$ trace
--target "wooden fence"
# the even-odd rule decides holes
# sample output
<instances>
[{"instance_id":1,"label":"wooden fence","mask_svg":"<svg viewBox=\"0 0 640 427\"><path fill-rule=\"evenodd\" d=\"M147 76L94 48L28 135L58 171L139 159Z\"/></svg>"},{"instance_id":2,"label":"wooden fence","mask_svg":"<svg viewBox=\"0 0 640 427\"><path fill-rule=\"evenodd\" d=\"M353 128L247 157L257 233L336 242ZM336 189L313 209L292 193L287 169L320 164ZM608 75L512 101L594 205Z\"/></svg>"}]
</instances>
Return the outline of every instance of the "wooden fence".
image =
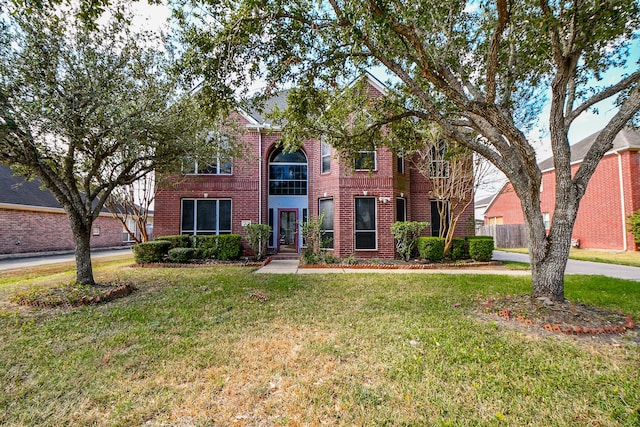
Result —
<instances>
[{"instance_id":1,"label":"wooden fence","mask_svg":"<svg viewBox=\"0 0 640 427\"><path fill-rule=\"evenodd\" d=\"M496 248L515 248L526 247L528 246L525 227L525 224L504 224L502 225L481 225L476 231L476 235L493 236Z\"/></svg>"}]
</instances>

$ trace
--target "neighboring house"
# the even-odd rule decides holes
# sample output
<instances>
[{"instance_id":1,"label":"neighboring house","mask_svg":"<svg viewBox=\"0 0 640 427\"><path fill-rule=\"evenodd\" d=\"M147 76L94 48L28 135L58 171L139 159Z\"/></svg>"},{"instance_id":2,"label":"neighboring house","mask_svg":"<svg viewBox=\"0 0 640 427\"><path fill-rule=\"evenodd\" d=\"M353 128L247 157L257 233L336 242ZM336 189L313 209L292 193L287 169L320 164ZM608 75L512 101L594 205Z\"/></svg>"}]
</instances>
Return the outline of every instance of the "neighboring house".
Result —
<instances>
[{"instance_id":1,"label":"neighboring house","mask_svg":"<svg viewBox=\"0 0 640 427\"><path fill-rule=\"evenodd\" d=\"M48 190L42 189L39 180L29 181L22 177L14 175L12 171L8 166L0 165L0 254L32 253L74 249L73 236L67 215L55 198ZM122 224L109 213L105 211L94 221L91 242L92 247L109 247L127 245L129 237L123 230Z\"/></svg>"},{"instance_id":2,"label":"neighboring house","mask_svg":"<svg viewBox=\"0 0 640 427\"><path fill-rule=\"evenodd\" d=\"M615 137L613 148L603 157L589 183L578 212L573 232L574 245L584 248L638 251L638 246L634 241L634 237L628 230L628 217L640 208L640 132L630 128L626 128ZM520 203L511 183L507 182L485 211L485 224L524 224L524 219ZM552 157L539 163L542 172L541 207L545 224L550 227L555 203L555 174ZM596 138L597 133L578 142L571 147L572 173L576 172L584 157Z\"/></svg>"},{"instance_id":3,"label":"neighboring house","mask_svg":"<svg viewBox=\"0 0 640 427\"><path fill-rule=\"evenodd\" d=\"M474 202L474 216L476 227L480 226L484 224L484 216L485 212L489 205L496 195L494 194L492 195L477 199Z\"/></svg>"},{"instance_id":4,"label":"neighboring house","mask_svg":"<svg viewBox=\"0 0 640 427\"><path fill-rule=\"evenodd\" d=\"M435 201L431 200L428 180L406 161L385 148L361 152L354 165L346 165L331 146L316 140L303 141L299 150L293 153L286 153L277 145L280 135L258 112L240 114L240 123L245 129L242 139L246 144L247 157L233 160L217 159L207 164L197 164L184 171L186 176L178 177L172 186L159 189L155 201L154 235L244 233L243 224L258 223L271 225L273 232L268 245L272 253L299 253L304 246L299 223L317 219L319 211L324 213L323 227L329 248L338 257L350 255L369 258L391 258L395 256L395 243L389 228L396 221L429 221L435 231L439 222ZM371 97L384 96L385 87L372 76L367 76ZM470 228L466 224L473 219L473 207L469 206L457 229L461 236ZM284 106L285 98L281 97L270 100L270 105Z\"/></svg>"}]
</instances>

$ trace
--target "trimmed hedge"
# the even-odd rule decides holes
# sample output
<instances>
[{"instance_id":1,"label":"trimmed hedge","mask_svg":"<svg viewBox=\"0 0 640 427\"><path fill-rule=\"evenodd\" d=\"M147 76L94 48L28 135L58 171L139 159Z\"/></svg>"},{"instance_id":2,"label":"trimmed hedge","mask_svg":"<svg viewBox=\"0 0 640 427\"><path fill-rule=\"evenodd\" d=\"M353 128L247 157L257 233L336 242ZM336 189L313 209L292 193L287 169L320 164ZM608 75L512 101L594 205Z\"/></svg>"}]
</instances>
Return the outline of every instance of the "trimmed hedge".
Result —
<instances>
[{"instance_id":1,"label":"trimmed hedge","mask_svg":"<svg viewBox=\"0 0 640 427\"><path fill-rule=\"evenodd\" d=\"M491 261L494 248L494 241L493 237L489 236L469 236L467 239L469 247L469 254L470 258L476 261L483 261L481 262Z\"/></svg>"},{"instance_id":2,"label":"trimmed hedge","mask_svg":"<svg viewBox=\"0 0 640 427\"><path fill-rule=\"evenodd\" d=\"M432 261L441 261L444 257L444 253L445 239L438 237L418 237L418 250L421 258Z\"/></svg>"},{"instance_id":3,"label":"trimmed hedge","mask_svg":"<svg viewBox=\"0 0 640 427\"><path fill-rule=\"evenodd\" d=\"M454 261L467 258L468 256L467 241L463 238L453 238L449 253L450 258Z\"/></svg>"},{"instance_id":4,"label":"trimmed hedge","mask_svg":"<svg viewBox=\"0 0 640 427\"><path fill-rule=\"evenodd\" d=\"M163 241L167 241L171 242L171 249L176 248L192 248L193 244L192 235L168 235L166 236L160 236L153 239L156 241L162 240Z\"/></svg>"},{"instance_id":5,"label":"trimmed hedge","mask_svg":"<svg viewBox=\"0 0 640 427\"><path fill-rule=\"evenodd\" d=\"M239 259L242 253L241 235L237 234L228 234L224 235L195 236L195 248L198 257L205 258L215 258L221 260L232 260Z\"/></svg>"},{"instance_id":6,"label":"trimmed hedge","mask_svg":"<svg viewBox=\"0 0 640 427\"><path fill-rule=\"evenodd\" d=\"M166 240L155 240L153 241L140 243L133 246L132 249L136 263L146 263L161 262L171 247L171 242Z\"/></svg>"},{"instance_id":7,"label":"trimmed hedge","mask_svg":"<svg viewBox=\"0 0 640 427\"><path fill-rule=\"evenodd\" d=\"M232 260L239 259L242 254L241 236L237 234L230 234L226 235L218 235L218 249L217 258L221 260Z\"/></svg>"},{"instance_id":8,"label":"trimmed hedge","mask_svg":"<svg viewBox=\"0 0 640 427\"><path fill-rule=\"evenodd\" d=\"M179 247L168 250L168 257L169 261L179 263L183 263L188 261L194 257L195 251L193 248L188 248Z\"/></svg>"}]
</instances>

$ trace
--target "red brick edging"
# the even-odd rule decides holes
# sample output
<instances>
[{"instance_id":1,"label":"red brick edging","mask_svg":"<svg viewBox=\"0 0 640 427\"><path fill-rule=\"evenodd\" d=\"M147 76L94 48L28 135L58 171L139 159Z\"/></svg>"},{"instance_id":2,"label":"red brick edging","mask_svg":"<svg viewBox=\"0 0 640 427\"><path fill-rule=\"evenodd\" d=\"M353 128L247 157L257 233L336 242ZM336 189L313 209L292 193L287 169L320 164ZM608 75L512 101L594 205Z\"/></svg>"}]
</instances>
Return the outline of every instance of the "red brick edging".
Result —
<instances>
[{"instance_id":1,"label":"red brick edging","mask_svg":"<svg viewBox=\"0 0 640 427\"><path fill-rule=\"evenodd\" d=\"M516 321L524 325L543 329L549 332L558 333L563 333L569 335L586 335L609 334L622 334L627 330L632 330L636 326L630 315L625 316L625 322L618 325L609 325L601 327L595 327L563 326L556 324L544 324L535 323L530 319L523 316L512 316L511 311L505 309L498 311L498 316L503 318L508 321Z\"/></svg>"}]
</instances>

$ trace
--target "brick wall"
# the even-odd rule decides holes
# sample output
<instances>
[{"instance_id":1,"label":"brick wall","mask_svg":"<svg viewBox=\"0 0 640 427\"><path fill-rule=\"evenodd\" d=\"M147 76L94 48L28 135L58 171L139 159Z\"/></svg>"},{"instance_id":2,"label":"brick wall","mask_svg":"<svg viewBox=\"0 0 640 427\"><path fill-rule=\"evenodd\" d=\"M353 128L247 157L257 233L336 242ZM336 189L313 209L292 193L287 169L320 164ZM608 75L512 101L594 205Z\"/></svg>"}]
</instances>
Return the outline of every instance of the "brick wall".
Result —
<instances>
[{"instance_id":1,"label":"brick wall","mask_svg":"<svg viewBox=\"0 0 640 427\"><path fill-rule=\"evenodd\" d=\"M627 250L638 250L633 237L627 230L626 217L636 210L640 208L640 169L638 152L626 151L619 154L609 154L602 159L592 177L580 205L574 228L572 237L580 239L580 247L585 248L619 250L623 250L626 238ZM503 224L523 224L524 219L519 200L513 189L512 185L508 182L485 213L485 225L493 217L503 217ZM543 213L548 212L552 221L555 202L555 171L544 172L542 179L541 208ZM580 165L572 165L572 173L576 172ZM622 191L620 184L620 167L622 167Z\"/></svg>"},{"instance_id":2,"label":"brick wall","mask_svg":"<svg viewBox=\"0 0 640 427\"><path fill-rule=\"evenodd\" d=\"M58 213L46 211L32 210L0 209L0 254L10 254L66 250L73 250L75 246L67 215L62 211ZM94 222L93 229L100 229L100 235L92 236L91 243L92 247L107 247L128 245L122 241L122 224L114 218L101 216Z\"/></svg>"}]
</instances>

